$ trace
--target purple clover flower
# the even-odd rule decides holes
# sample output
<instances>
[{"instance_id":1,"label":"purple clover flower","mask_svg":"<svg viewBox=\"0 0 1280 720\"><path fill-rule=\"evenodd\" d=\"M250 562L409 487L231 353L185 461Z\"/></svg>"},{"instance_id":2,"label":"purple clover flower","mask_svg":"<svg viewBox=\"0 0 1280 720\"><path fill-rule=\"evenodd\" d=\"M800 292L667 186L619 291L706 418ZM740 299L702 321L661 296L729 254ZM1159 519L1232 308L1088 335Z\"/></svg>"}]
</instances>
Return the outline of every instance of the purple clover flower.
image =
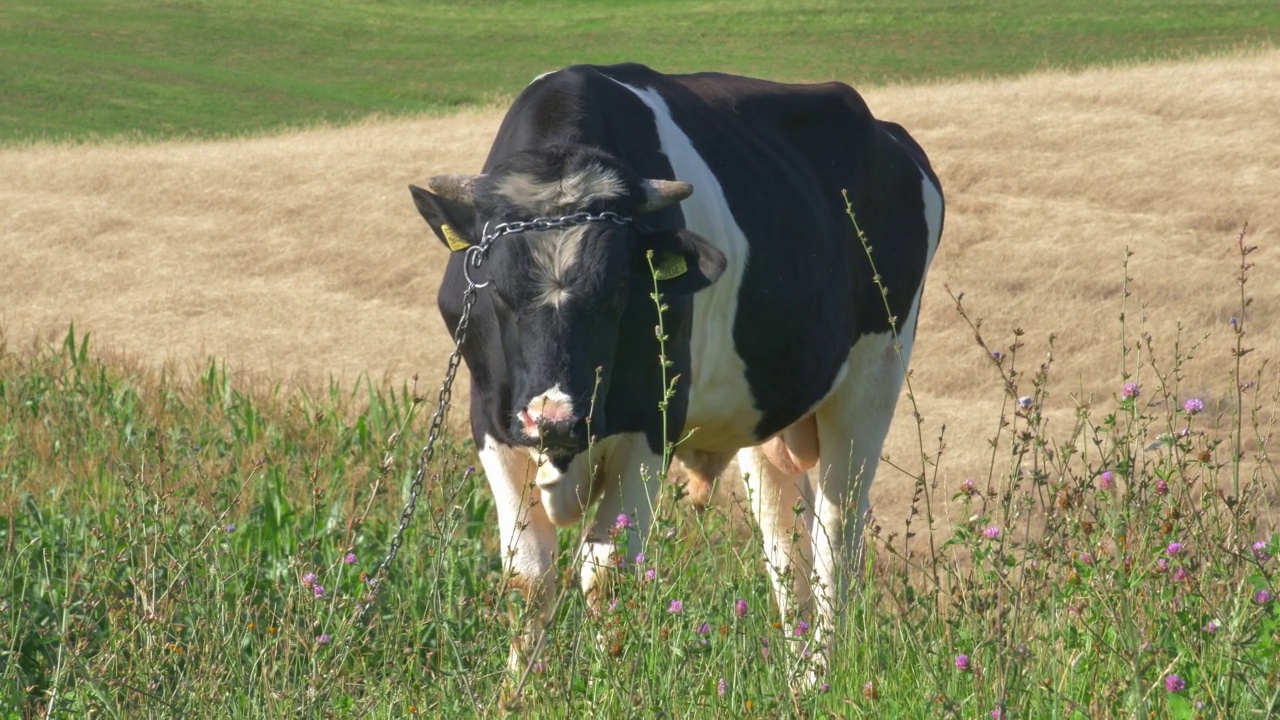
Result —
<instances>
[{"instance_id":1,"label":"purple clover flower","mask_svg":"<svg viewBox=\"0 0 1280 720\"><path fill-rule=\"evenodd\" d=\"M793 631L793 634L798 637L806 634L810 628L807 622L801 620L796 626Z\"/></svg>"},{"instance_id":2,"label":"purple clover flower","mask_svg":"<svg viewBox=\"0 0 1280 720\"><path fill-rule=\"evenodd\" d=\"M647 556L643 552L639 552L635 557L634 561L636 565L644 565L647 560Z\"/></svg>"},{"instance_id":3,"label":"purple clover flower","mask_svg":"<svg viewBox=\"0 0 1280 720\"><path fill-rule=\"evenodd\" d=\"M644 575L644 579L647 583L656 580L656 571L654 568L650 568L645 571Z\"/></svg>"},{"instance_id":4,"label":"purple clover flower","mask_svg":"<svg viewBox=\"0 0 1280 720\"><path fill-rule=\"evenodd\" d=\"M997 526L989 526L984 529L983 533L984 537L990 540L997 540L1001 535L1001 529Z\"/></svg>"},{"instance_id":5,"label":"purple clover flower","mask_svg":"<svg viewBox=\"0 0 1280 720\"><path fill-rule=\"evenodd\" d=\"M683 610L683 604L682 600L676 599L678 600L672 600L667 610L668 613L673 614L680 614Z\"/></svg>"},{"instance_id":6,"label":"purple clover flower","mask_svg":"<svg viewBox=\"0 0 1280 720\"><path fill-rule=\"evenodd\" d=\"M234 533L236 529L236 524L227 524L224 529L226 533Z\"/></svg>"},{"instance_id":7,"label":"purple clover flower","mask_svg":"<svg viewBox=\"0 0 1280 720\"><path fill-rule=\"evenodd\" d=\"M1202 629L1206 632L1212 634L1217 632L1221 628L1219 621L1216 619L1211 619L1204 625Z\"/></svg>"},{"instance_id":8,"label":"purple clover flower","mask_svg":"<svg viewBox=\"0 0 1280 720\"><path fill-rule=\"evenodd\" d=\"M1106 470L1100 474L1097 484L1099 490L1106 491L1112 489L1114 482L1114 473L1110 470Z\"/></svg>"},{"instance_id":9,"label":"purple clover flower","mask_svg":"<svg viewBox=\"0 0 1280 720\"><path fill-rule=\"evenodd\" d=\"M1155 491L1158 496L1166 496L1169 492L1169 488L1167 482L1163 479L1158 479L1156 482Z\"/></svg>"},{"instance_id":10,"label":"purple clover flower","mask_svg":"<svg viewBox=\"0 0 1280 720\"><path fill-rule=\"evenodd\" d=\"M625 529L631 527L631 523L630 519L626 513L622 513L616 516L615 527L617 529Z\"/></svg>"},{"instance_id":11,"label":"purple clover flower","mask_svg":"<svg viewBox=\"0 0 1280 720\"><path fill-rule=\"evenodd\" d=\"M719 697L725 697L728 691L728 684L725 678L721 677L718 681L717 686L717 693Z\"/></svg>"},{"instance_id":12,"label":"purple clover flower","mask_svg":"<svg viewBox=\"0 0 1280 720\"><path fill-rule=\"evenodd\" d=\"M302 578L302 585L307 588L313 587L317 580L317 576L311 572L307 572Z\"/></svg>"},{"instance_id":13,"label":"purple clover flower","mask_svg":"<svg viewBox=\"0 0 1280 720\"><path fill-rule=\"evenodd\" d=\"M1170 674L1165 679L1165 686L1167 691L1171 693L1179 693L1185 690L1186 685L1185 680L1178 675L1174 674Z\"/></svg>"},{"instance_id":14,"label":"purple clover flower","mask_svg":"<svg viewBox=\"0 0 1280 720\"><path fill-rule=\"evenodd\" d=\"M1183 408L1186 413L1192 415L1200 413L1204 410L1204 402L1199 398L1190 398L1184 402Z\"/></svg>"},{"instance_id":15,"label":"purple clover flower","mask_svg":"<svg viewBox=\"0 0 1280 720\"><path fill-rule=\"evenodd\" d=\"M329 644L331 640L331 636L327 634L320 634L316 639L316 645L321 646Z\"/></svg>"},{"instance_id":16,"label":"purple clover flower","mask_svg":"<svg viewBox=\"0 0 1280 720\"><path fill-rule=\"evenodd\" d=\"M1177 556L1183 551L1184 545L1179 542L1171 542L1166 548L1166 552L1171 556Z\"/></svg>"},{"instance_id":17,"label":"purple clover flower","mask_svg":"<svg viewBox=\"0 0 1280 720\"><path fill-rule=\"evenodd\" d=\"M314 596L317 599L322 598L325 594L326 591L323 585L318 584L314 584L312 588Z\"/></svg>"},{"instance_id":18,"label":"purple clover flower","mask_svg":"<svg viewBox=\"0 0 1280 720\"><path fill-rule=\"evenodd\" d=\"M357 563L357 557L354 552L349 552L343 557L343 562L348 565Z\"/></svg>"},{"instance_id":19,"label":"purple clover flower","mask_svg":"<svg viewBox=\"0 0 1280 720\"><path fill-rule=\"evenodd\" d=\"M967 496L972 496L976 491L976 486L972 479L967 478L960 484L960 492Z\"/></svg>"},{"instance_id":20,"label":"purple clover flower","mask_svg":"<svg viewBox=\"0 0 1280 720\"><path fill-rule=\"evenodd\" d=\"M1140 394L1140 385L1135 382L1124 383L1121 392L1122 399L1129 400L1136 399Z\"/></svg>"},{"instance_id":21,"label":"purple clover flower","mask_svg":"<svg viewBox=\"0 0 1280 720\"><path fill-rule=\"evenodd\" d=\"M1251 547L1256 559L1261 562L1265 562L1271 558L1270 554L1267 550L1268 544L1266 541L1260 540L1253 543Z\"/></svg>"},{"instance_id":22,"label":"purple clover flower","mask_svg":"<svg viewBox=\"0 0 1280 720\"><path fill-rule=\"evenodd\" d=\"M1032 397L1028 396L1022 396L1017 400L1019 407L1023 410L1028 410L1032 407L1033 403Z\"/></svg>"},{"instance_id":23,"label":"purple clover flower","mask_svg":"<svg viewBox=\"0 0 1280 720\"><path fill-rule=\"evenodd\" d=\"M695 631L697 635L703 636L707 635L711 632L709 624L704 621Z\"/></svg>"},{"instance_id":24,"label":"purple clover flower","mask_svg":"<svg viewBox=\"0 0 1280 720\"><path fill-rule=\"evenodd\" d=\"M1264 605L1270 602L1273 598L1272 593L1266 589L1259 589L1254 595L1254 602L1260 605Z\"/></svg>"},{"instance_id":25,"label":"purple clover flower","mask_svg":"<svg viewBox=\"0 0 1280 720\"><path fill-rule=\"evenodd\" d=\"M968 672L971 668L971 664L969 656L964 653L960 653L954 658L954 663L957 670L963 672Z\"/></svg>"},{"instance_id":26,"label":"purple clover flower","mask_svg":"<svg viewBox=\"0 0 1280 720\"><path fill-rule=\"evenodd\" d=\"M739 618L743 618L747 616L749 609L747 601L743 599L736 600L734 609L735 613Z\"/></svg>"}]
</instances>

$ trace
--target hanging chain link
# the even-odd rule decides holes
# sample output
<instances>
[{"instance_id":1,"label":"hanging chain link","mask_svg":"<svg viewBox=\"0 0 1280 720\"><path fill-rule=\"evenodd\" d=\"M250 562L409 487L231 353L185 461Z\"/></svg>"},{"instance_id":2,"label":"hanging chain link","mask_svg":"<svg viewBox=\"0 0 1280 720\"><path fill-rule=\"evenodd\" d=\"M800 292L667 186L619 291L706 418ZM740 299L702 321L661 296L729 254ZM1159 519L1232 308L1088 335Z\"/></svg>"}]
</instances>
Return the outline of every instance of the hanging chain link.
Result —
<instances>
[{"instance_id":1,"label":"hanging chain link","mask_svg":"<svg viewBox=\"0 0 1280 720\"><path fill-rule=\"evenodd\" d=\"M377 601L381 583L398 554L406 531L415 513L418 499L424 486L427 470L434 457L435 447L443 428L452 393L452 388L461 359L462 347L478 290L492 284L492 280L477 284L471 276L471 270L479 268L486 258L489 248L498 237L532 231L542 231L602 221L606 221L625 226L632 223L632 218L609 211L594 214L582 212L556 218L539 218L529 221L518 221L496 224L491 232L486 222L480 243L466 248L462 271L468 287L464 290L463 308L453 336L454 349L449 358L436 409L430 424L426 442L419 454L417 469L409 488L409 497L401 512L398 528L390 542L387 554L367 581L368 592L358 607L359 618L362 624Z\"/></svg>"},{"instance_id":2,"label":"hanging chain link","mask_svg":"<svg viewBox=\"0 0 1280 720\"><path fill-rule=\"evenodd\" d=\"M610 211L604 211L596 214L581 212L557 218L539 218L529 221L517 221L502 223L494 226L492 233L486 232L481 244L486 245L501 236L529 231L541 231L571 226L583 225L591 222L606 221L625 226L632 222L632 218Z\"/></svg>"}]
</instances>

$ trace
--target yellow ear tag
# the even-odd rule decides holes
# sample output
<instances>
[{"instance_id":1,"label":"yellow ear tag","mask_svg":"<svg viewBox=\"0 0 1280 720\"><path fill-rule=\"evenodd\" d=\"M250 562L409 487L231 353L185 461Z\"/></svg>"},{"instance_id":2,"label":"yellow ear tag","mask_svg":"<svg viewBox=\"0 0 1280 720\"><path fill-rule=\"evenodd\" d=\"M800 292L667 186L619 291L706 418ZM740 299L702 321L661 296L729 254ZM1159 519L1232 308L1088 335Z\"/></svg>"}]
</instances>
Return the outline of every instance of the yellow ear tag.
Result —
<instances>
[{"instance_id":1,"label":"yellow ear tag","mask_svg":"<svg viewBox=\"0 0 1280 720\"><path fill-rule=\"evenodd\" d=\"M666 280L675 278L687 273L687 265L684 255L679 253L672 253L665 256L659 264L655 266L654 271L655 277L659 280Z\"/></svg>"},{"instance_id":2,"label":"yellow ear tag","mask_svg":"<svg viewBox=\"0 0 1280 720\"><path fill-rule=\"evenodd\" d=\"M448 246L454 252L466 250L471 244L461 236L448 224L443 224L441 228Z\"/></svg>"}]
</instances>

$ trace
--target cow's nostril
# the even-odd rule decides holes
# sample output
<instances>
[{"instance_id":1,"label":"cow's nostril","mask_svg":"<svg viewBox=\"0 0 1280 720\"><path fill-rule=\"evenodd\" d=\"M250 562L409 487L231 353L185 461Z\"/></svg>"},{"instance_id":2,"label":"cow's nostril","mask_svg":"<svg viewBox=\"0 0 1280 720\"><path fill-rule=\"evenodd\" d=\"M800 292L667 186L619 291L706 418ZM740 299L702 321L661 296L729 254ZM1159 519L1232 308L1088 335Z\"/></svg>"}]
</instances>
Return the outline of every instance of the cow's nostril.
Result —
<instances>
[{"instance_id":1,"label":"cow's nostril","mask_svg":"<svg viewBox=\"0 0 1280 720\"><path fill-rule=\"evenodd\" d=\"M537 437L538 433L538 419L532 415L527 410L523 410L518 413L519 419L526 434L532 437Z\"/></svg>"}]
</instances>

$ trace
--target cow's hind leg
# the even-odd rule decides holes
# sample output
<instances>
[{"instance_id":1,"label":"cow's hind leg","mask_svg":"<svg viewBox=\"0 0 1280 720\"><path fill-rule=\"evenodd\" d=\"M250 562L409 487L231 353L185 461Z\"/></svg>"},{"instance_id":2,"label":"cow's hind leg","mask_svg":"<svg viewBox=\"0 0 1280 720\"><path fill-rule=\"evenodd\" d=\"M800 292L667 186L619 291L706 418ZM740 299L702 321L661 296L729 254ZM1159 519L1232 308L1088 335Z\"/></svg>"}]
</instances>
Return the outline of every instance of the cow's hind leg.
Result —
<instances>
[{"instance_id":1,"label":"cow's hind leg","mask_svg":"<svg viewBox=\"0 0 1280 720\"><path fill-rule=\"evenodd\" d=\"M899 395L910 345L910 336L903 338L905 347L901 354L891 333L860 337L849 354L849 369L839 387L818 407L817 414L821 462L815 487L812 533L816 583L814 590L816 617L813 641L823 662L831 658L833 634L844 612L847 588L860 570L862 535L868 509L869 491Z\"/></svg>"},{"instance_id":2,"label":"cow's hind leg","mask_svg":"<svg viewBox=\"0 0 1280 720\"><path fill-rule=\"evenodd\" d=\"M534 480L537 469L526 451L504 445L486 437L484 447L479 454L493 493L499 525L505 588L520 591L525 602L524 625L513 638L508 663L509 670L518 676L524 672L542 638L551 608L551 597L554 587L554 562L557 545L555 529L539 499L540 494Z\"/></svg>"},{"instance_id":3,"label":"cow's hind leg","mask_svg":"<svg viewBox=\"0 0 1280 720\"><path fill-rule=\"evenodd\" d=\"M813 569L809 531L813 505L806 471L793 466L781 470L770 458L771 453L767 443L739 451L738 460L748 492L751 507L761 531L766 561L783 621L792 629L801 620L808 620L811 599L810 578Z\"/></svg>"}]
</instances>

